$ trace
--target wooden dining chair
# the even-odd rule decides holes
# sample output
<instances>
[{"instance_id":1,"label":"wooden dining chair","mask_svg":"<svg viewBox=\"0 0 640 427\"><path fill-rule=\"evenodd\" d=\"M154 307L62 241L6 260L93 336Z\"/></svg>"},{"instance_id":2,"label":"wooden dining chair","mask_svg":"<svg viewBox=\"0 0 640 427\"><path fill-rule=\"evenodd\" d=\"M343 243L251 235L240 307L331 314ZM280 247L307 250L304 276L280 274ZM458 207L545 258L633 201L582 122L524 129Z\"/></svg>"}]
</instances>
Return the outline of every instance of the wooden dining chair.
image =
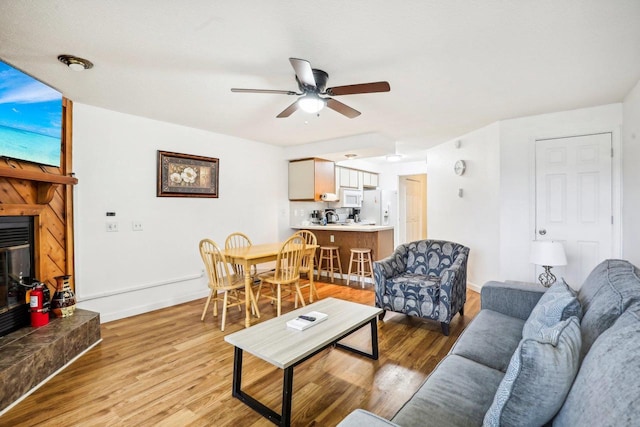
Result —
<instances>
[{"instance_id":1,"label":"wooden dining chair","mask_svg":"<svg viewBox=\"0 0 640 427\"><path fill-rule=\"evenodd\" d=\"M288 288L284 296L288 296L295 292L300 299L303 306L306 306L299 286L300 270L301 263L306 249L305 240L298 234L294 234L284 242L277 256L275 272L261 277L261 289L264 284L269 285L269 293L262 293L264 297L269 299L277 305L277 316L281 316L282 294L283 287Z\"/></svg>"},{"instance_id":2,"label":"wooden dining chair","mask_svg":"<svg viewBox=\"0 0 640 427\"><path fill-rule=\"evenodd\" d=\"M217 302L222 298L222 318L221 329L223 332L225 327L227 308L237 306L241 312L241 305L245 303L245 290L244 277L233 274L233 270L229 270L229 264L224 255L214 241L208 239L204 239L199 242L200 253L205 266L210 292L205 305L201 318L204 321L209 304L213 299L213 316L217 318ZM250 299L253 313L258 313L256 302L251 290Z\"/></svg>"},{"instance_id":3,"label":"wooden dining chair","mask_svg":"<svg viewBox=\"0 0 640 427\"><path fill-rule=\"evenodd\" d=\"M314 273L315 255L317 243L317 238L315 234L308 230L299 230L296 234L300 235L305 241L306 247L305 252L302 258L300 269L300 274L306 274L309 280L306 284L299 285L300 289L308 287L309 289L309 303L313 302L314 298L319 299L313 278ZM296 292L295 301L295 309L298 305L298 297Z\"/></svg>"},{"instance_id":4,"label":"wooden dining chair","mask_svg":"<svg viewBox=\"0 0 640 427\"><path fill-rule=\"evenodd\" d=\"M251 247L252 243L250 239L246 234L239 232L233 232L225 239L225 249L238 248ZM260 282L258 276L260 273L256 266L252 264L251 269L252 286L254 289L254 295L257 302L260 296ZM242 264L231 264L235 274L240 277L244 277L244 268ZM255 312L252 306L252 314L259 316L259 313Z\"/></svg>"},{"instance_id":5,"label":"wooden dining chair","mask_svg":"<svg viewBox=\"0 0 640 427\"><path fill-rule=\"evenodd\" d=\"M252 243L248 236L243 233L239 232L234 232L227 237L225 243L225 249L238 248L247 247L251 247ZM232 264L232 267L235 274L239 276L244 276L244 267L240 264ZM256 273L255 266L252 266L252 270L251 272L252 278Z\"/></svg>"}]
</instances>

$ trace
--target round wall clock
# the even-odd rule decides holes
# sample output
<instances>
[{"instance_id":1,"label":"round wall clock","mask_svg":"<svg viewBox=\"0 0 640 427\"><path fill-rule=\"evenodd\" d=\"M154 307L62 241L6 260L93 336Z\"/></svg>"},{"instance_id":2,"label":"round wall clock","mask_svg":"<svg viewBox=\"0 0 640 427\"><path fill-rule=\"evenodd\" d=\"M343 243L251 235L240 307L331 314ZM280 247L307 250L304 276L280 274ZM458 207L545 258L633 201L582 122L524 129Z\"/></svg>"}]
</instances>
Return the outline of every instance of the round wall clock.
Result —
<instances>
[{"instance_id":1,"label":"round wall clock","mask_svg":"<svg viewBox=\"0 0 640 427\"><path fill-rule=\"evenodd\" d=\"M464 160L457 160L454 166L454 172L458 175L460 176L464 174L466 169L466 164Z\"/></svg>"}]
</instances>

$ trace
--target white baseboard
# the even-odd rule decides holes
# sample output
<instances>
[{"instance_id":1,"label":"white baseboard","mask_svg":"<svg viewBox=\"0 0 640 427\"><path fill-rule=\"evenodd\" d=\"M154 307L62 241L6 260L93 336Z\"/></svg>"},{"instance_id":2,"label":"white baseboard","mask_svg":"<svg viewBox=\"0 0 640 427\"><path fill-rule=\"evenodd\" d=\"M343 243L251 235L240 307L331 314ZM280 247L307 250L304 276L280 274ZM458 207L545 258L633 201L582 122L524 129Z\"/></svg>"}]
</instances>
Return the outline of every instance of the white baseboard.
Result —
<instances>
[{"instance_id":1,"label":"white baseboard","mask_svg":"<svg viewBox=\"0 0 640 427\"><path fill-rule=\"evenodd\" d=\"M474 283L468 281L467 283L467 287L472 290L479 293L481 292L482 286L480 286Z\"/></svg>"},{"instance_id":2,"label":"white baseboard","mask_svg":"<svg viewBox=\"0 0 640 427\"><path fill-rule=\"evenodd\" d=\"M154 301L149 303L132 307L123 307L115 311L111 311L99 310L101 319L101 323L105 323L145 313L173 306L195 300L207 297L209 293L209 289L204 289L204 290L172 297L167 299ZM109 308L114 308L111 304Z\"/></svg>"}]
</instances>

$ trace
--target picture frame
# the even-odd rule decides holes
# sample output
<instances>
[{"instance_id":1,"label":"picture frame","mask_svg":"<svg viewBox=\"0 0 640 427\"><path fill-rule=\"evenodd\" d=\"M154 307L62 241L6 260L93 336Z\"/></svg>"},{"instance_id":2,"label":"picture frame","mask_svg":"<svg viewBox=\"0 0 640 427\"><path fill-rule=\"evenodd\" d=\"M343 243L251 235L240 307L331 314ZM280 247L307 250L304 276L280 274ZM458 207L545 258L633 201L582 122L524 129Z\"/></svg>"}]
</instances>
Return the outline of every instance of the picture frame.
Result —
<instances>
[{"instance_id":1,"label":"picture frame","mask_svg":"<svg viewBox=\"0 0 640 427\"><path fill-rule=\"evenodd\" d=\"M219 176L219 159L208 157L157 150L157 197L185 197L218 198L219 194L218 180Z\"/></svg>"}]
</instances>

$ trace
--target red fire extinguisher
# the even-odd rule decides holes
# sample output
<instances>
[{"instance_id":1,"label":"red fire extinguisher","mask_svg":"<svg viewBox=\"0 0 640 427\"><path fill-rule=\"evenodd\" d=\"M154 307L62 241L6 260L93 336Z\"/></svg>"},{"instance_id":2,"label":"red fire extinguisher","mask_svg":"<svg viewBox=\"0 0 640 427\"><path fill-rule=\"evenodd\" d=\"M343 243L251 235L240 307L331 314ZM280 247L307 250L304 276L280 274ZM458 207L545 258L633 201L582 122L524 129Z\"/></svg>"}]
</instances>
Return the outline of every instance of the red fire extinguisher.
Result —
<instances>
[{"instance_id":1,"label":"red fire extinguisher","mask_svg":"<svg viewBox=\"0 0 640 427\"><path fill-rule=\"evenodd\" d=\"M49 306L50 304L48 296L48 288L43 284L41 283L36 285L34 289L31 290L30 295L30 303L31 325L33 327L39 327L48 324L49 320Z\"/></svg>"}]
</instances>

